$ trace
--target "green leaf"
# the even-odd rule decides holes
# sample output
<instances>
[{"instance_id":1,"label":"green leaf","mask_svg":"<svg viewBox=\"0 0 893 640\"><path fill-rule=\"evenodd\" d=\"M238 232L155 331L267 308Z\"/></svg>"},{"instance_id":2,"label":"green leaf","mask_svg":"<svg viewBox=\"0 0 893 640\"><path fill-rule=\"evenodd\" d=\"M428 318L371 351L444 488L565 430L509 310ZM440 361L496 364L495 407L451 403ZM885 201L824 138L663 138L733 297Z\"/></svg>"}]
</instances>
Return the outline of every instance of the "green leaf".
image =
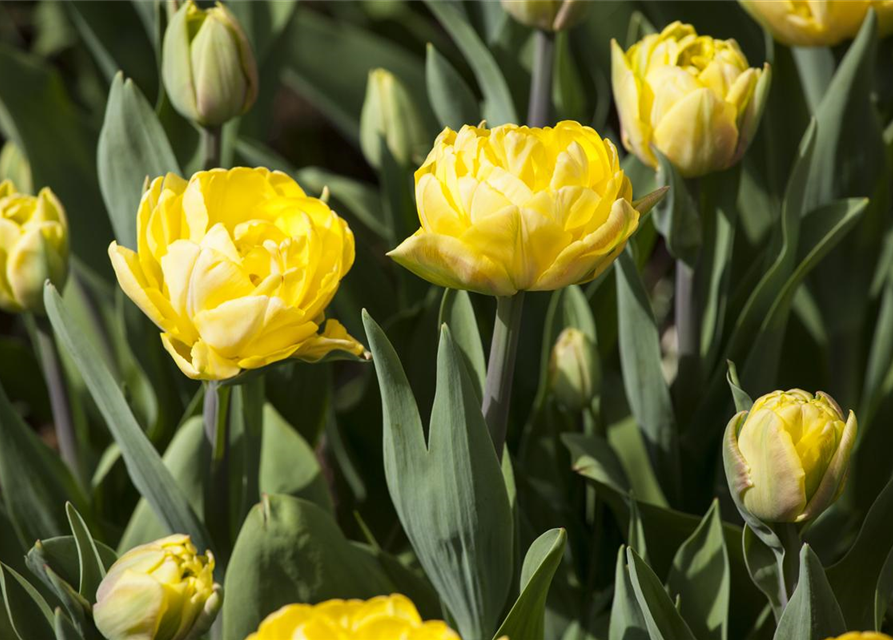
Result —
<instances>
[{"instance_id":1,"label":"green leaf","mask_svg":"<svg viewBox=\"0 0 893 640\"><path fill-rule=\"evenodd\" d=\"M699 526L678 550L668 577L668 591L679 598L680 612L695 636L700 640L726 640L729 631L730 573L728 553L724 537L718 501L714 500L710 508Z\"/></svg>"},{"instance_id":2,"label":"green leaf","mask_svg":"<svg viewBox=\"0 0 893 640\"><path fill-rule=\"evenodd\" d=\"M608 636L608 640L648 640L649 636L645 621L637 600L627 564L626 548L621 544L618 554L615 573L614 587L615 591L611 609Z\"/></svg>"},{"instance_id":3,"label":"green leaf","mask_svg":"<svg viewBox=\"0 0 893 640\"><path fill-rule=\"evenodd\" d=\"M205 528L190 506L186 497L135 419L111 373L91 345L81 339L78 331L55 288L48 284L44 298L48 315L58 338L79 368L94 400L103 416L112 435L120 448L132 482L170 531L189 534L197 548L204 549L214 548Z\"/></svg>"},{"instance_id":4,"label":"green leaf","mask_svg":"<svg viewBox=\"0 0 893 640\"><path fill-rule=\"evenodd\" d=\"M619 346L624 384L630 406L644 437L652 464L665 493L672 499L679 495L680 466L678 434L669 388L663 374L659 334L649 300L629 248L618 257L615 267L618 307Z\"/></svg>"},{"instance_id":5,"label":"green leaf","mask_svg":"<svg viewBox=\"0 0 893 640\"><path fill-rule=\"evenodd\" d=\"M316 603L335 598L365 598L392 593L394 586L380 568L372 554L345 538L330 515L312 503L288 496L265 495L260 503L251 510L240 531L226 575L225 592L238 595L223 599L224 640L242 640L254 631L265 617L285 605L296 603Z\"/></svg>"},{"instance_id":6,"label":"green leaf","mask_svg":"<svg viewBox=\"0 0 893 640\"><path fill-rule=\"evenodd\" d=\"M84 640L84 636L80 633L68 617L64 615L61 609L56 607L54 619L54 631L56 640Z\"/></svg>"},{"instance_id":7,"label":"green leaf","mask_svg":"<svg viewBox=\"0 0 893 640\"><path fill-rule=\"evenodd\" d=\"M62 604L71 619L78 628L86 632L93 631L93 636L97 635L95 629L91 629L93 620L88 617L91 610L91 602L78 593L74 587L55 573L50 567L44 568L44 573L53 593ZM92 594L89 599L94 599L96 594Z\"/></svg>"},{"instance_id":8,"label":"green leaf","mask_svg":"<svg viewBox=\"0 0 893 640\"><path fill-rule=\"evenodd\" d=\"M445 289L440 308L438 325L445 324L449 327L466 366L470 377L475 384L480 398L482 398L486 377L486 363L476 317L470 296L467 291Z\"/></svg>"},{"instance_id":9,"label":"green leaf","mask_svg":"<svg viewBox=\"0 0 893 640\"><path fill-rule=\"evenodd\" d=\"M5 137L14 141L25 154L31 166L34 188L39 189L45 186L51 187L65 207L70 225L70 241L73 254L83 260L99 273L111 274L106 248L111 234L106 216L102 215L102 203L97 182L93 152L96 147L96 139L87 122L68 96L61 77L53 68L34 56L0 45L0 127Z\"/></svg>"},{"instance_id":10,"label":"green leaf","mask_svg":"<svg viewBox=\"0 0 893 640\"><path fill-rule=\"evenodd\" d=\"M389 490L399 517L423 568L455 621L461 636L469 640L481 640L493 634L506 600L513 571L513 518L505 484L472 382L448 329L442 328L437 363L437 387L429 430L430 446L426 446L417 406L399 359L380 327L364 312L364 321L382 396L385 469Z\"/></svg>"},{"instance_id":11,"label":"green leaf","mask_svg":"<svg viewBox=\"0 0 893 640\"><path fill-rule=\"evenodd\" d=\"M494 636L494 640L504 636L516 640L544 640L544 620L546 600L553 577L561 562L566 543L567 535L563 529L554 529L545 533L535 540L529 549L525 558L521 575L521 593L508 615Z\"/></svg>"},{"instance_id":12,"label":"green leaf","mask_svg":"<svg viewBox=\"0 0 893 640\"><path fill-rule=\"evenodd\" d=\"M773 551L754 531L749 525L745 524L742 535L742 542L744 557L748 572L754 585L765 595L774 614L776 619L780 617L784 608L783 601L786 596L783 592L782 578L778 560L776 555Z\"/></svg>"},{"instance_id":13,"label":"green leaf","mask_svg":"<svg viewBox=\"0 0 893 640\"><path fill-rule=\"evenodd\" d=\"M51 568L60 579L70 584L78 584L80 577L80 563L77 544L74 536L60 536L36 541L33 547L28 551L25 562L29 570L50 588L55 588L45 573L45 568ZM94 542L104 570L108 569L117 559L117 553L101 542Z\"/></svg>"},{"instance_id":14,"label":"green leaf","mask_svg":"<svg viewBox=\"0 0 893 640\"><path fill-rule=\"evenodd\" d=\"M635 551L642 558L646 561L648 560L648 547L643 524L638 507L638 503L631 494L627 501L629 512L627 531L627 545L629 549Z\"/></svg>"},{"instance_id":15,"label":"green leaf","mask_svg":"<svg viewBox=\"0 0 893 640\"><path fill-rule=\"evenodd\" d=\"M134 249L137 245L136 236L137 212L145 180L152 180L169 172L181 175L181 170L165 133L152 108L135 83L118 72L112 81L97 150L98 175L103 197L117 240L121 245Z\"/></svg>"},{"instance_id":16,"label":"green leaf","mask_svg":"<svg viewBox=\"0 0 893 640\"><path fill-rule=\"evenodd\" d=\"M6 564L0 563L0 589L8 616L18 640L54 640L53 628L54 615L44 599L30 583Z\"/></svg>"},{"instance_id":17,"label":"green leaf","mask_svg":"<svg viewBox=\"0 0 893 640\"><path fill-rule=\"evenodd\" d=\"M85 505L84 499L71 473L58 456L50 450L14 410L2 386L0 386L0 484L3 488L3 497L20 542L26 548L32 541L43 537L59 535L68 532L68 524L65 514L65 502L70 499Z\"/></svg>"},{"instance_id":18,"label":"green leaf","mask_svg":"<svg viewBox=\"0 0 893 640\"><path fill-rule=\"evenodd\" d=\"M429 100L440 125L458 131L464 124L476 124L481 120L478 100L463 78L443 55L439 53L432 43L428 43L426 51L426 84Z\"/></svg>"},{"instance_id":19,"label":"green leaf","mask_svg":"<svg viewBox=\"0 0 893 640\"><path fill-rule=\"evenodd\" d=\"M452 5L434 0L425 0L427 6L450 35L471 67L484 97L483 114L491 127L507 123L515 123L519 121L508 85L500 70L499 66L486 46L480 39L472 26L464 19L459 11Z\"/></svg>"},{"instance_id":20,"label":"green leaf","mask_svg":"<svg viewBox=\"0 0 893 640\"><path fill-rule=\"evenodd\" d=\"M98 586L106 574L106 570L89 530L83 519L71 503L66 503L66 512L77 547L79 562L79 584L78 591L81 596L91 599L95 596Z\"/></svg>"},{"instance_id":21,"label":"green leaf","mask_svg":"<svg viewBox=\"0 0 893 640\"><path fill-rule=\"evenodd\" d=\"M694 640L694 635L682 617L652 569L639 556L633 549L627 549L627 559L632 585L650 636L652 640Z\"/></svg>"},{"instance_id":22,"label":"green leaf","mask_svg":"<svg viewBox=\"0 0 893 640\"><path fill-rule=\"evenodd\" d=\"M607 440L597 434L589 435L574 433L563 433L560 438L570 452L573 471L583 476L610 487L619 494L627 494L631 488L630 482L620 461Z\"/></svg>"},{"instance_id":23,"label":"green leaf","mask_svg":"<svg viewBox=\"0 0 893 640\"><path fill-rule=\"evenodd\" d=\"M823 640L827 638L840 636L847 631L847 626L819 559L808 545L803 545L800 554L800 568L797 586L779 621L774 640Z\"/></svg>"},{"instance_id":24,"label":"green leaf","mask_svg":"<svg viewBox=\"0 0 893 640\"><path fill-rule=\"evenodd\" d=\"M893 536L889 535L893 527L893 481L892 479L878 496L868 513L856 539L845 556L827 570L828 579L837 597L848 629L879 629L886 612L886 602L877 603L876 595L884 577L883 572L893 549Z\"/></svg>"},{"instance_id":25,"label":"green leaf","mask_svg":"<svg viewBox=\"0 0 893 640\"><path fill-rule=\"evenodd\" d=\"M697 205L692 199L685 181L671 162L660 151L654 150L659 162L657 180L659 186L670 187L669 197L664 199L654 210L654 220L656 228L665 239L668 250L672 256L683 261L690 266L694 267L702 240L701 224Z\"/></svg>"},{"instance_id":26,"label":"green leaf","mask_svg":"<svg viewBox=\"0 0 893 640\"><path fill-rule=\"evenodd\" d=\"M735 363L730 360L727 363L728 369L726 377L735 403L735 407L737 412L745 411L749 411L753 404L753 402L749 395L744 391L739 380L737 370Z\"/></svg>"}]
</instances>

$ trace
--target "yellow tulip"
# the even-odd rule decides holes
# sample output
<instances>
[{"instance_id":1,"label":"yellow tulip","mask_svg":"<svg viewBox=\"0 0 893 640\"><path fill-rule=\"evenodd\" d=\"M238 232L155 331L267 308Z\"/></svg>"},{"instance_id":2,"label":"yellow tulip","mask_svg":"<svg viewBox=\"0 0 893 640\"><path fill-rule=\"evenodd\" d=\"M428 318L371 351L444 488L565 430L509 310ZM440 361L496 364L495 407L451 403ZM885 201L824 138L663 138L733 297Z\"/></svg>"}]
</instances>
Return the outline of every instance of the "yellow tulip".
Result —
<instances>
[{"instance_id":1,"label":"yellow tulip","mask_svg":"<svg viewBox=\"0 0 893 640\"><path fill-rule=\"evenodd\" d=\"M191 0L187 0L172 17L166 29L163 41L162 77L171 102L180 114L204 126L219 126L247 112L256 100L258 89L258 75L256 63L251 47L237 19L220 1L213 7L203 10Z\"/></svg>"},{"instance_id":2,"label":"yellow tulip","mask_svg":"<svg viewBox=\"0 0 893 640\"><path fill-rule=\"evenodd\" d=\"M838 498L845 484L850 456L857 432L857 423L853 411L846 417L831 397L820 392L815 396L799 389L775 391L756 400L749 412L741 412L732 419L727 428L723 451L726 472L731 490L737 494L747 511L764 522L801 522L815 518Z\"/></svg>"},{"instance_id":3,"label":"yellow tulip","mask_svg":"<svg viewBox=\"0 0 893 640\"><path fill-rule=\"evenodd\" d=\"M47 279L58 288L64 286L68 273L69 243L68 227L65 212L61 204L49 188L44 188L35 196L19 194L11 181L7 180L0 183L0 309L10 312L28 311L38 313L44 313L43 295L44 285Z\"/></svg>"},{"instance_id":4,"label":"yellow tulip","mask_svg":"<svg viewBox=\"0 0 893 640\"><path fill-rule=\"evenodd\" d=\"M423 622L414 604L403 595L379 596L368 601L356 600L330 600L317 605L298 604L288 605L269 615L260 625L257 631L245 640L460 640L459 636L442 621Z\"/></svg>"},{"instance_id":5,"label":"yellow tulip","mask_svg":"<svg viewBox=\"0 0 893 640\"><path fill-rule=\"evenodd\" d=\"M415 192L421 228L388 254L398 263L436 285L505 297L523 290L553 290L594 279L617 257L638 225L639 213L631 204L632 188L620 165L616 148L592 129L567 120L551 128L533 128L505 125L490 129L465 125L458 133L448 128L439 135L424 164L415 172Z\"/></svg>"},{"instance_id":6,"label":"yellow tulip","mask_svg":"<svg viewBox=\"0 0 893 640\"><path fill-rule=\"evenodd\" d=\"M154 180L140 202L138 217L138 252L111 243L108 251L122 289L162 331L162 343L185 374L194 379L220 380L291 357L315 362L335 349L361 355L365 350L336 320L325 321L325 310L354 261L354 238L347 224L321 200L308 196L289 175L264 169L236 168L228 171L220 169L196 173L188 182L172 174Z\"/></svg>"},{"instance_id":7,"label":"yellow tulip","mask_svg":"<svg viewBox=\"0 0 893 640\"><path fill-rule=\"evenodd\" d=\"M728 168L740 159L756 131L768 91L770 72L768 64L762 69L752 68L734 40L720 40L698 35L692 26L675 21L658 34L648 35L625 52L612 40L612 85L622 129L623 145L646 164L656 169L658 162L652 146L669 159L684 177L697 177Z\"/></svg>"},{"instance_id":8,"label":"yellow tulip","mask_svg":"<svg viewBox=\"0 0 893 640\"><path fill-rule=\"evenodd\" d=\"M99 586L93 611L96 627L107 640L190 640L201 637L211 626L222 603L222 588L213 581L214 559L209 551L206 556L199 555L187 535L173 535L148 544L136 547L123 555L114 563Z\"/></svg>"},{"instance_id":9,"label":"yellow tulip","mask_svg":"<svg viewBox=\"0 0 893 640\"><path fill-rule=\"evenodd\" d=\"M874 7L878 14L881 34L886 34L893 30L893 1L889 0L739 0L742 6L781 43L791 46L832 46L855 37L870 7Z\"/></svg>"},{"instance_id":10,"label":"yellow tulip","mask_svg":"<svg viewBox=\"0 0 893 640\"><path fill-rule=\"evenodd\" d=\"M890 635L874 631L866 631L862 632L858 631L852 631L836 637L837 638L829 638L826 640L893 640Z\"/></svg>"},{"instance_id":11,"label":"yellow tulip","mask_svg":"<svg viewBox=\"0 0 893 640\"><path fill-rule=\"evenodd\" d=\"M500 0L504 10L516 20L522 24L547 31L556 32L570 28L582 21L588 11L589 0Z\"/></svg>"}]
</instances>

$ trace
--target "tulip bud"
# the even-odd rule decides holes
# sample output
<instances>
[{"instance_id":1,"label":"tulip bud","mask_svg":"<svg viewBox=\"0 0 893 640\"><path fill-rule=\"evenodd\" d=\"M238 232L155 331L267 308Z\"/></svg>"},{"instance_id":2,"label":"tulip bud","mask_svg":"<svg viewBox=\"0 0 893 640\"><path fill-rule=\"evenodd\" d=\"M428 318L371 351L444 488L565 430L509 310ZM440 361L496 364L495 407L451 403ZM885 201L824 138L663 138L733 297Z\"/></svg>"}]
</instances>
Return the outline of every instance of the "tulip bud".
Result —
<instances>
[{"instance_id":1,"label":"tulip bud","mask_svg":"<svg viewBox=\"0 0 893 640\"><path fill-rule=\"evenodd\" d=\"M419 113L403 83L390 72L383 69L374 69L369 73L365 98L361 113L360 130L361 149L369 164L376 168L381 166L380 138L384 139L390 153L399 164L407 165L412 161L414 153L422 151L429 142Z\"/></svg>"},{"instance_id":2,"label":"tulip bud","mask_svg":"<svg viewBox=\"0 0 893 640\"><path fill-rule=\"evenodd\" d=\"M138 546L121 556L113 565L101 583L96 594L97 602L93 608L95 625L107 640L195 640L210 628L222 603L222 588L213 581L214 557L209 551L205 557L199 555L187 535L173 535L144 545Z\"/></svg>"},{"instance_id":3,"label":"tulip bud","mask_svg":"<svg viewBox=\"0 0 893 640\"><path fill-rule=\"evenodd\" d=\"M44 310L43 297L44 284L49 279L58 289L64 286L68 273L69 241L67 221L63 207L49 187L42 189L36 197L18 193L12 182L8 180L0 183L0 308L10 312L28 311L42 314Z\"/></svg>"},{"instance_id":4,"label":"tulip bud","mask_svg":"<svg viewBox=\"0 0 893 640\"><path fill-rule=\"evenodd\" d=\"M200 9L192 0L188 0L177 11L169 23L164 35L162 73L165 88L173 105L181 115L203 126L215 127L245 113L253 104L257 96L258 84L256 63L246 36L233 14L218 2L216 6L207 10Z\"/></svg>"},{"instance_id":5,"label":"tulip bud","mask_svg":"<svg viewBox=\"0 0 893 640\"><path fill-rule=\"evenodd\" d=\"M585 16L589 2L584 0L500 0L504 10L519 22L527 26L547 31L556 32L571 28L580 22Z\"/></svg>"},{"instance_id":6,"label":"tulip bud","mask_svg":"<svg viewBox=\"0 0 893 640\"><path fill-rule=\"evenodd\" d=\"M815 518L838 498L844 487L851 453L857 432L857 423L853 411L846 417L831 397L821 392L814 396L797 388L786 392L775 391L756 400L749 412L741 412L732 419L727 428L723 448L724 465L730 488L746 511L766 523L801 522Z\"/></svg>"},{"instance_id":7,"label":"tulip bud","mask_svg":"<svg viewBox=\"0 0 893 640\"><path fill-rule=\"evenodd\" d=\"M553 348L549 366L549 387L560 405L570 412L580 412L589 406L597 390L600 374L594 355L595 346L586 334L576 328L568 327L561 332Z\"/></svg>"}]
</instances>

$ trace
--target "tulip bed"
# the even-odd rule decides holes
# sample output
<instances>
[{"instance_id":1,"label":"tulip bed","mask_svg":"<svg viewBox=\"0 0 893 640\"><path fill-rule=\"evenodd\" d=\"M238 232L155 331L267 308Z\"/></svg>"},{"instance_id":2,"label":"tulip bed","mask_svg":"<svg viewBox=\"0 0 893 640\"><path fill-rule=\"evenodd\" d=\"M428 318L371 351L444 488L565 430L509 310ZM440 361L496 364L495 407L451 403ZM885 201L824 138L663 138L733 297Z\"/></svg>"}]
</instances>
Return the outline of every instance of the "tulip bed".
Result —
<instances>
[{"instance_id":1,"label":"tulip bed","mask_svg":"<svg viewBox=\"0 0 893 640\"><path fill-rule=\"evenodd\" d=\"M890 189L893 156L893 4L889 0L591 1L582 0L265 2L72 2L0 3L0 640L887 640L893 624L893 236Z\"/></svg>"}]
</instances>

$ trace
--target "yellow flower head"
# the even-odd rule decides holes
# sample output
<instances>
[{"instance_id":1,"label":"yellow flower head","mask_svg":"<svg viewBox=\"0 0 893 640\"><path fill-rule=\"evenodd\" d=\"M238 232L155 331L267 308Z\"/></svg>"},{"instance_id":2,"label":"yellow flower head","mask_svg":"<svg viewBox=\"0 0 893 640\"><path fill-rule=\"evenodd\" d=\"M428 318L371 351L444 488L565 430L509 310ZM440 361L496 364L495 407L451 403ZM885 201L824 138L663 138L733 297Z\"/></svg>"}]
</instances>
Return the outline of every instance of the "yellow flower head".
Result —
<instances>
[{"instance_id":1,"label":"yellow flower head","mask_svg":"<svg viewBox=\"0 0 893 640\"><path fill-rule=\"evenodd\" d=\"M856 631L852 631L839 636L835 638L829 638L825 640L893 640L889 635L883 633L872 631L866 631L862 632Z\"/></svg>"},{"instance_id":2,"label":"yellow flower head","mask_svg":"<svg viewBox=\"0 0 893 640\"><path fill-rule=\"evenodd\" d=\"M727 428L725 447L726 470L732 490L736 491L747 511L765 522L800 522L814 518L834 502L843 490L857 427L855 415L850 411L848 419L831 397L820 392L815 396L799 389L776 391L757 399L749 412L736 415Z\"/></svg>"},{"instance_id":3,"label":"yellow flower head","mask_svg":"<svg viewBox=\"0 0 893 640\"><path fill-rule=\"evenodd\" d=\"M60 202L49 188L42 189L36 197L18 193L12 182L7 180L0 183L0 309L10 312L29 311L39 313L44 311L43 296L44 284L47 279L60 289L64 285L68 274L69 242L68 228L65 212Z\"/></svg>"},{"instance_id":4,"label":"yellow flower head","mask_svg":"<svg viewBox=\"0 0 893 640\"><path fill-rule=\"evenodd\" d=\"M138 216L138 252L111 243L108 251L122 289L162 331L162 343L184 373L194 379L219 380L290 357L314 361L337 349L360 355L365 350L336 320L325 321L324 312L354 260L354 238L347 224L322 201L307 195L290 176L260 168L201 171L187 182L173 174L155 179L141 200Z\"/></svg>"},{"instance_id":5,"label":"yellow flower head","mask_svg":"<svg viewBox=\"0 0 893 640\"><path fill-rule=\"evenodd\" d=\"M855 37L870 7L874 7L877 12L882 34L889 33L893 27L893 0L739 0L743 7L781 43L791 46L832 46Z\"/></svg>"},{"instance_id":6,"label":"yellow flower head","mask_svg":"<svg viewBox=\"0 0 893 640\"><path fill-rule=\"evenodd\" d=\"M222 603L221 587L213 581L214 559L209 551L206 556L200 556L187 535L173 535L147 544L136 547L123 555L115 562L99 586L93 611L96 628L109 640L185 640L199 637L210 628Z\"/></svg>"},{"instance_id":7,"label":"yellow flower head","mask_svg":"<svg viewBox=\"0 0 893 640\"><path fill-rule=\"evenodd\" d=\"M699 35L691 25L674 22L658 34L648 35L625 52L612 40L612 85L621 123L623 145L647 165L657 168L657 158L652 150L652 145L670 160L684 177L696 177L728 168L737 162L745 151L756 130L764 103L770 77L768 64L762 70L752 68L734 40L721 40Z\"/></svg>"},{"instance_id":8,"label":"yellow flower head","mask_svg":"<svg viewBox=\"0 0 893 640\"><path fill-rule=\"evenodd\" d=\"M423 622L414 604L402 595L379 596L368 601L354 600L331 600L317 605L295 604L284 607L268 616L260 625L257 631L245 640L460 640L459 636L442 621Z\"/></svg>"},{"instance_id":9,"label":"yellow flower head","mask_svg":"<svg viewBox=\"0 0 893 640\"><path fill-rule=\"evenodd\" d=\"M421 228L389 254L395 261L436 285L506 297L522 290L553 290L594 279L614 260L637 227L639 214L631 205L632 187L620 167L616 148L592 129L567 120L543 129L506 125L493 128L463 126L458 133L448 128L439 135L423 166L415 172L416 198Z\"/></svg>"}]
</instances>

